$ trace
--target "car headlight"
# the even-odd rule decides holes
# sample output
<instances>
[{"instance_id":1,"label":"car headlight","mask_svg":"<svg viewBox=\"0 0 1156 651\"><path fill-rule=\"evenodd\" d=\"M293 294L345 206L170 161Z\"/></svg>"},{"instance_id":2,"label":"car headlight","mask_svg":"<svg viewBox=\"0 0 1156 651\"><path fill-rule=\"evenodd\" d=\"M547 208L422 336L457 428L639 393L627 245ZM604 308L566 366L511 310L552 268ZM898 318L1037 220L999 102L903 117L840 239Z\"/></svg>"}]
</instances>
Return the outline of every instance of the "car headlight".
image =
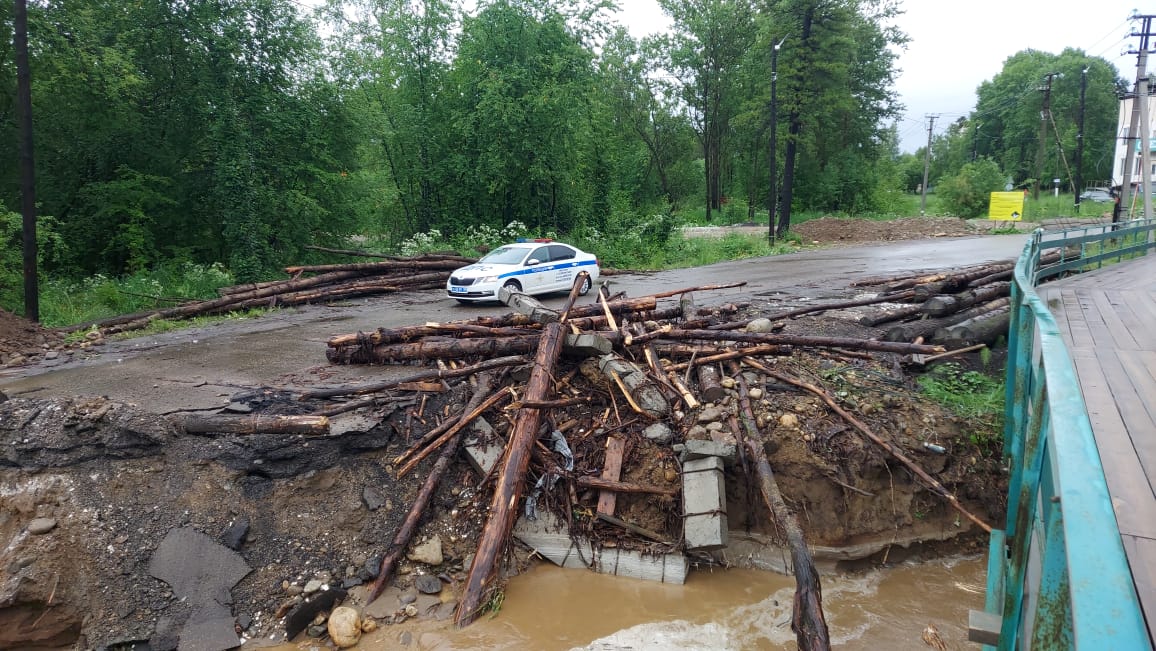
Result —
<instances>
[{"instance_id":1,"label":"car headlight","mask_svg":"<svg viewBox=\"0 0 1156 651\"><path fill-rule=\"evenodd\" d=\"M493 276L487 276L482 278L477 282L484 283L489 283L498 281L498 275Z\"/></svg>"}]
</instances>

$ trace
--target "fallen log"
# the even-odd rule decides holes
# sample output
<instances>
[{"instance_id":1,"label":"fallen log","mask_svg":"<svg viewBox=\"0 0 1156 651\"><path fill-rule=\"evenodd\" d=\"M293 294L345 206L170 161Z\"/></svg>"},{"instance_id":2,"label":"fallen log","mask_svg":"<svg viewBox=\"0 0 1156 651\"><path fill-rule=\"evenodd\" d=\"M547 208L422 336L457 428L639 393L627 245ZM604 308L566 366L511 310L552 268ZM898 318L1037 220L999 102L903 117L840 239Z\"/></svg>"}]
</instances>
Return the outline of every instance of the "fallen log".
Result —
<instances>
[{"instance_id":1,"label":"fallen log","mask_svg":"<svg viewBox=\"0 0 1156 651\"><path fill-rule=\"evenodd\" d=\"M475 620L485 603L486 593L492 586L496 573L496 563L507 542L518 512L517 505L543 413L539 408L525 408L519 409L502 461L489 511L460 601L455 611L455 623L459 626L466 626ZM527 401L539 401L548 399L552 384L552 373L560 354L563 330L562 323L552 323L544 326L524 396Z\"/></svg>"},{"instance_id":2,"label":"fallen log","mask_svg":"<svg viewBox=\"0 0 1156 651\"><path fill-rule=\"evenodd\" d=\"M603 484L612 483L619 483L625 452L625 439L618 436L611 435L606 437L603 468L600 480ZM617 496L613 490L603 490L599 496L596 512L613 516L616 508ZM580 478L589 481L590 478Z\"/></svg>"},{"instance_id":3,"label":"fallen log","mask_svg":"<svg viewBox=\"0 0 1156 651\"><path fill-rule=\"evenodd\" d=\"M913 288L916 300L924 301L933 296L955 292L967 286L971 282L977 279L1005 272L1014 269L1014 263L1007 263L982 266L950 274L941 281L921 284Z\"/></svg>"},{"instance_id":4,"label":"fallen log","mask_svg":"<svg viewBox=\"0 0 1156 651\"><path fill-rule=\"evenodd\" d=\"M332 336L327 342L327 346L331 348L368 344L377 345L408 342L426 337L443 336L454 336L466 338L511 336L540 334L540 330L529 326L513 327L498 327L482 325L469 322L450 322L448 323L431 323L393 328L381 328L369 333L356 333Z\"/></svg>"},{"instance_id":5,"label":"fallen log","mask_svg":"<svg viewBox=\"0 0 1156 651\"><path fill-rule=\"evenodd\" d=\"M806 390L816 395L833 411L867 438L885 450L910 470L922 481L964 516L987 532L991 533L991 526L963 507L952 493L892 444L882 439L863 423L841 408L832 396L827 391L796 378L774 370L754 360L747 359L743 362L767 375L787 384Z\"/></svg>"},{"instance_id":6,"label":"fallen log","mask_svg":"<svg viewBox=\"0 0 1156 651\"><path fill-rule=\"evenodd\" d=\"M668 366L668 370L675 371L684 370L696 366L756 355L777 355L790 354L790 347L773 344L761 344L708 355L694 359L693 355L718 349L709 348L678 346L677 351L692 355L692 361L678 363Z\"/></svg>"},{"instance_id":7,"label":"fallen log","mask_svg":"<svg viewBox=\"0 0 1156 651\"><path fill-rule=\"evenodd\" d=\"M458 368L432 369L416 373L399 379L368 384L322 388L303 392L298 395L298 399L328 398L349 395L360 395L385 391L405 383L447 379L466 376L503 367L525 364L529 361L524 356L510 356L486 360L473 365Z\"/></svg>"},{"instance_id":8,"label":"fallen log","mask_svg":"<svg viewBox=\"0 0 1156 651\"><path fill-rule=\"evenodd\" d=\"M617 383L627 399L636 410L652 418L661 418L670 412L670 405L662 391L640 367L614 355L606 355L598 359L598 369L605 376Z\"/></svg>"},{"instance_id":9,"label":"fallen log","mask_svg":"<svg viewBox=\"0 0 1156 651\"><path fill-rule=\"evenodd\" d=\"M525 336L467 339L443 338L429 338L410 343L386 344L375 346L350 346L327 349L326 356L329 362L335 364L387 364L404 360L456 359L473 356L491 357L498 356L525 355L533 351L538 335L523 335Z\"/></svg>"},{"instance_id":10,"label":"fallen log","mask_svg":"<svg viewBox=\"0 0 1156 651\"><path fill-rule=\"evenodd\" d=\"M1000 338L1007 336L1010 323L1010 305L1005 305L998 308L959 323L936 330L932 337L933 342L950 343L954 345L962 345L982 343L991 344Z\"/></svg>"},{"instance_id":11,"label":"fallen log","mask_svg":"<svg viewBox=\"0 0 1156 651\"><path fill-rule=\"evenodd\" d=\"M904 320L923 313L921 304L914 304L891 309L886 309L865 315L859 319L859 324L867 326L874 327L887 322Z\"/></svg>"},{"instance_id":12,"label":"fallen log","mask_svg":"<svg viewBox=\"0 0 1156 651\"><path fill-rule=\"evenodd\" d=\"M462 436L460 430L454 439L442 451L411 505L410 509L395 535L389 550L383 557L377 576L371 585L366 603L371 603L380 596L391 577L397 562L408 546L427 507L446 470L451 463L459 448ZM493 382L492 376L487 372L479 375L477 388L465 408L466 414L474 411L486 398L491 389Z\"/></svg>"},{"instance_id":13,"label":"fallen log","mask_svg":"<svg viewBox=\"0 0 1156 651\"><path fill-rule=\"evenodd\" d=\"M914 341L921 337L928 341L939 330L976 317L1009 304L1009 298L1005 297L972 308L961 312L934 319L926 319L898 325L888 329L884 336L887 341Z\"/></svg>"},{"instance_id":14,"label":"fallen log","mask_svg":"<svg viewBox=\"0 0 1156 651\"><path fill-rule=\"evenodd\" d=\"M284 268L284 272L292 276L304 273L325 273L337 271L352 271L359 272L363 275L400 275L417 271L452 271L470 263L468 258L459 258L453 259L441 258L436 260L415 259L393 260L382 262L353 263L314 265L288 266Z\"/></svg>"},{"instance_id":15,"label":"fallen log","mask_svg":"<svg viewBox=\"0 0 1156 651\"><path fill-rule=\"evenodd\" d=\"M766 455L751 404L746 382L736 362L731 361L732 373L738 383L740 409L743 431L738 433L749 459L753 460L763 498L776 521L783 530L791 549L793 572L796 581L791 628L795 632L798 648L810 651L822 651L830 648L829 634L822 607L821 582L802 531L794 514L789 508L783 498Z\"/></svg>"},{"instance_id":16,"label":"fallen log","mask_svg":"<svg viewBox=\"0 0 1156 651\"><path fill-rule=\"evenodd\" d=\"M1005 296L1010 296L1011 287L1010 282L998 282L951 295L934 296L928 299L922 305L923 312L933 317L938 317L953 313Z\"/></svg>"},{"instance_id":17,"label":"fallen log","mask_svg":"<svg viewBox=\"0 0 1156 651\"><path fill-rule=\"evenodd\" d=\"M325 435L330 434L330 423L328 417L312 415L274 415L252 414L240 415L218 414L207 415L201 414L186 414L170 416L174 424L188 433L257 434L292 434Z\"/></svg>"},{"instance_id":18,"label":"fallen log","mask_svg":"<svg viewBox=\"0 0 1156 651\"><path fill-rule=\"evenodd\" d=\"M584 476L576 477L576 483L579 487L597 489L614 493L651 494L672 496L678 493L678 489L644 485L628 482L610 480L602 477ZM599 513L603 513L600 500ZM604 513L613 514L612 509Z\"/></svg>"},{"instance_id":19,"label":"fallen log","mask_svg":"<svg viewBox=\"0 0 1156 651\"><path fill-rule=\"evenodd\" d=\"M276 295L301 291L356 278L363 275L359 272L339 271L306 278L291 279L250 291L233 294L218 298L165 309L144 311L66 327L61 329L64 332L72 332L91 327L104 328L142 320L147 317L165 319L179 319L209 314L224 312L260 304L256 299L267 299ZM411 277L409 281L415 281L416 277Z\"/></svg>"},{"instance_id":20,"label":"fallen log","mask_svg":"<svg viewBox=\"0 0 1156 651\"><path fill-rule=\"evenodd\" d=\"M699 384L700 392L705 401L715 402L721 399L726 394L720 382L721 374L717 367L713 364L702 364L697 367L697 373Z\"/></svg>"},{"instance_id":21,"label":"fallen log","mask_svg":"<svg viewBox=\"0 0 1156 651\"><path fill-rule=\"evenodd\" d=\"M698 339L710 341L724 340L760 344L775 344L808 347L835 347L853 350L870 350L903 354L911 354L918 353L931 354L943 351L941 347L851 338L787 335L772 333L753 333L718 330L673 330L663 334L663 338L680 340L691 339Z\"/></svg>"},{"instance_id":22,"label":"fallen log","mask_svg":"<svg viewBox=\"0 0 1156 651\"><path fill-rule=\"evenodd\" d=\"M838 301L804 307L773 314L763 317L773 321L791 318L823 311L836 310L875 304L885 302L898 302L913 298L914 292L910 290L893 293L883 294L868 298ZM746 320L721 324L707 328L712 330L735 329L744 327L755 319Z\"/></svg>"}]
</instances>

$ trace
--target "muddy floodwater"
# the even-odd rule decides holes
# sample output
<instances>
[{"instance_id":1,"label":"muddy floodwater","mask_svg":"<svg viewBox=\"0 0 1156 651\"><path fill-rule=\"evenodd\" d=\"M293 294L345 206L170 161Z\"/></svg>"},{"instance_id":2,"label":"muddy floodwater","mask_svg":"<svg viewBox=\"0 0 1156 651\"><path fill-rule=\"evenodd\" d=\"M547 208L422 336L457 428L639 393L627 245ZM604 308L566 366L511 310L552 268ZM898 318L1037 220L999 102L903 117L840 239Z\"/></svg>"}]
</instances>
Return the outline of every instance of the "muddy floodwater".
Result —
<instances>
[{"instance_id":1,"label":"muddy floodwater","mask_svg":"<svg viewBox=\"0 0 1156 651\"><path fill-rule=\"evenodd\" d=\"M384 627L364 637L357 648L369 651L392 649L439 650L509 649L557 650L588 649L593 651L659 649L724 650L796 650L790 623L794 578L757 570L693 571L684 587L557 568L543 564L510 581L500 613L459 631L448 622ZM926 650L930 647L920 639L923 631L930 623L950 649L979 648L967 643L967 610L983 608L985 581L985 559L975 556L908 564L844 574L828 574L822 577L824 610L833 646L844 649ZM315 640L305 640L279 649L308 649L317 645Z\"/></svg>"}]
</instances>

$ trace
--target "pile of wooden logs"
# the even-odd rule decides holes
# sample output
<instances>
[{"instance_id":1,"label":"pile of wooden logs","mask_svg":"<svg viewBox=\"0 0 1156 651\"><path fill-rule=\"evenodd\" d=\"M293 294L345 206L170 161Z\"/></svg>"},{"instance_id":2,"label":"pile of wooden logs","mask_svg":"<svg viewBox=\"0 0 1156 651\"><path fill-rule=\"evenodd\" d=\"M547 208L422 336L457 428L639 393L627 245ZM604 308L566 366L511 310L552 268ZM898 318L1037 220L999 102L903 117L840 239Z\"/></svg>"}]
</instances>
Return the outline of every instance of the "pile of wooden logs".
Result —
<instances>
[{"instance_id":1,"label":"pile of wooden logs","mask_svg":"<svg viewBox=\"0 0 1156 651\"><path fill-rule=\"evenodd\" d=\"M377 262L284 267L289 279L239 285L221 288L217 299L181 301L179 305L118 316L91 323L79 324L62 329L66 333L97 327L105 334L141 329L158 319L184 319L199 316L222 314L255 308L272 308L335 300L359 296L438 288L444 286L452 271L462 266L474 263L474 259L449 254L412 257L393 257Z\"/></svg>"},{"instance_id":2,"label":"pile of wooden logs","mask_svg":"<svg viewBox=\"0 0 1156 651\"><path fill-rule=\"evenodd\" d=\"M347 400L348 409L364 406L370 398L408 383L436 381L478 374L482 378L463 413L439 415L424 434L406 437L410 447L392 462L399 476L409 472L420 462L437 452L437 461L385 557L372 594L380 593L424 512L431 493L461 444L463 429L483 413L498 411L505 424L504 454L485 480L493 489L477 550L456 613L456 622L465 626L482 612L496 585L499 565L523 502L529 494L528 471L561 477L570 488L569 506L579 508L575 491L592 490L672 496L678 489L642 485L620 480L624 440L611 432L638 434L648 424L666 422L680 425L705 401L721 399L725 386L738 387L742 426L732 417L730 439L792 547L798 586L794 624L801 648L827 648L818 579L794 515L779 493L739 366L720 366L738 361L766 377L817 394L869 441L911 468L913 475L974 522L988 527L964 509L950 492L896 448L839 408L836 399L824 390L757 361L761 357L788 355L803 348L846 358L882 353L907 354L943 353L943 346L852 337L811 336L781 333L781 320L815 312L912 298L930 280L868 298L810 306L755 319L738 317L745 305L728 304L697 308L692 294L743 285L692 287L639 298L611 298L603 286L594 304L573 305L584 277L580 273L564 307L552 310L527 296L503 291L501 299L518 312L501 317L427 324L340 335L328 340L327 359L336 364L386 364L437 361L439 368L422 371L404 379L310 390L301 394L302 399ZM572 430L581 433L570 440L580 464L572 471L563 470L555 451L543 444L543 432ZM677 539L638 527L606 513L599 498L597 521L618 526L651 541ZM567 409L581 405L589 415L583 427L575 427ZM510 373L502 388L494 388L492 373ZM339 405L325 411L331 414L347 408ZM506 369L521 367L518 377Z\"/></svg>"},{"instance_id":3,"label":"pile of wooden logs","mask_svg":"<svg viewBox=\"0 0 1156 651\"><path fill-rule=\"evenodd\" d=\"M860 280L851 286L880 288L884 293L895 297L892 302L899 305L874 311L860 318L861 325L886 328L884 340L896 342L932 342L955 348L976 344L990 344L1007 335L1010 319L1011 278L1014 271L1014 260L963 268L952 272L927 275L912 274ZM1059 259L1059 251L1043 257L1046 264L1050 258Z\"/></svg>"}]
</instances>

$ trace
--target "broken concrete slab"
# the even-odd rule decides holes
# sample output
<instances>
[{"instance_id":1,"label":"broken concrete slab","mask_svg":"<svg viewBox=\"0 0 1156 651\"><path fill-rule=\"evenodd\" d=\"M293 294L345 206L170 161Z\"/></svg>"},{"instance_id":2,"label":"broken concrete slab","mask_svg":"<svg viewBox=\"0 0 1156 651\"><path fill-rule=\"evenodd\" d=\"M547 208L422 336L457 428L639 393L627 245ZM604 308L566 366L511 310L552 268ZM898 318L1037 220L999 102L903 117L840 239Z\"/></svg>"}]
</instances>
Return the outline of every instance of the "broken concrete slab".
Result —
<instances>
[{"instance_id":1,"label":"broken concrete slab","mask_svg":"<svg viewBox=\"0 0 1156 651\"><path fill-rule=\"evenodd\" d=\"M492 427L484 418L478 417L470 426L470 434L463 448L467 460L478 473L487 477L504 454L505 443L501 438L496 436Z\"/></svg>"},{"instance_id":2,"label":"broken concrete slab","mask_svg":"<svg viewBox=\"0 0 1156 651\"><path fill-rule=\"evenodd\" d=\"M561 567L574 568L588 568L593 558L592 544L587 540L581 539L577 542L570 537L565 524L554 513L548 512L539 512L537 519L531 520L522 516L516 523L513 532L514 537L533 549L544 558Z\"/></svg>"},{"instance_id":3,"label":"broken concrete slab","mask_svg":"<svg viewBox=\"0 0 1156 651\"><path fill-rule=\"evenodd\" d=\"M681 462L685 464L689 461L705 458L714 457L721 458L726 466L732 466L737 460L737 445L730 443L724 443L712 440L688 440L683 443L673 446L673 450L679 453Z\"/></svg>"},{"instance_id":4,"label":"broken concrete slab","mask_svg":"<svg viewBox=\"0 0 1156 651\"><path fill-rule=\"evenodd\" d=\"M686 550L711 550L726 546L728 529L722 458L715 456L707 456L685 462L683 468L684 536Z\"/></svg>"},{"instance_id":5,"label":"broken concrete slab","mask_svg":"<svg viewBox=\"0 0 1156 651\"><path fill-rule=\"evenodd\" d=\"M228 604L232 603L230 590L252 570L240 555L192 528L185 527L170 531L154 552L148 567L151 575L169 584L176 595L189 603L191 612L180 633L180 648L210 651L222 651L241 644L234 628L234 619Z\"/></svg>"},{"instance_id":6,"label":"broken concrete slab","mask_svg":"<svg viewBox=\"0 0 1156 651\"><path fill-rule=\"evenodd\" d=\"M537 520L519 519L514 528L514 536L529 546L546 559L561 567L580 569L592 569L600 573L677 584L684 583L689 567L689 560L680 553L645 555L637 551L612 548L595 549L588 539L571 539L564 523L553 512L540 513Z\"/></svg>"}]
</instances>

